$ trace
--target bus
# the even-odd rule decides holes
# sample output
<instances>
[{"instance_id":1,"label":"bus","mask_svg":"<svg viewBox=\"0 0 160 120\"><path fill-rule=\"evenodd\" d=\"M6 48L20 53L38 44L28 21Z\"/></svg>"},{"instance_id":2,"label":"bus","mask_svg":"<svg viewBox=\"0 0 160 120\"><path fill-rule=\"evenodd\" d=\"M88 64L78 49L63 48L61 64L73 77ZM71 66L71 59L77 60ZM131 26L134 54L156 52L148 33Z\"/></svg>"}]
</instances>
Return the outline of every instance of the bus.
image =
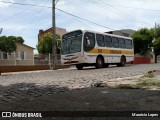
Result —
<instances>
[{"instance_id":1,"label":"bus","mask_svg":"<svg viewBox=\"0 0 160 120\"><path fill-rule=\"evenodd\" d=\"M86 66L93 66L93 65L97 68L102 68L107 67L111 64L115 64L118 66L125 66L126 62L130 62L134 60L134 51L133 42L132 38L106 33L97 32L88 30L76 30L71 32L67 33L62 36L62 44L61 57L61 61L62 65L76 65L77 70L81 70Z\"/></svg>"}]
</instances>

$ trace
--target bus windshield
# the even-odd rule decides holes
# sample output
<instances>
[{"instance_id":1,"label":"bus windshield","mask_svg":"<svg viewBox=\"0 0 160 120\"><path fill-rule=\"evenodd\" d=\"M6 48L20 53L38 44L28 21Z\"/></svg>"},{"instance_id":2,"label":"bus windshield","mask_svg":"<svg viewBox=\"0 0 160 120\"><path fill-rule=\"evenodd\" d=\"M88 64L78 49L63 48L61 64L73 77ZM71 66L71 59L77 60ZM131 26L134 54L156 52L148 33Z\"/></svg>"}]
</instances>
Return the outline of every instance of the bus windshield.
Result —
<instances>
[{"instance_id":1,"label":"bus windshield","mask_svg":"<svg viewBox=\"0 0 160 120\"><path fill-rule=\"evenodd\" d=\"M82 37L82 31L79 30L79 31L72 32L64 35L62 38L62 55L74 53L79 52L81 51Z\"/></svg>"}]
</instances>

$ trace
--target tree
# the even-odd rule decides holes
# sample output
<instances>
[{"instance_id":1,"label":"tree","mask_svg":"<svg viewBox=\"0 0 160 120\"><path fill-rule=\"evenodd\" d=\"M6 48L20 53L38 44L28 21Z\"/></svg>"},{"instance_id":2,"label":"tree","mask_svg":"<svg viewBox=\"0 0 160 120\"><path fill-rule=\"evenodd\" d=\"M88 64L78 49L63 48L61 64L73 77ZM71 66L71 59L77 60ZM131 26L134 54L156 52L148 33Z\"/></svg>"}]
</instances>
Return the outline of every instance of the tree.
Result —
<instances>
[{"instance_id":1,"label":"tree","mask_svg":"<svg viewBox=\"0 0 160 120\"><path fill-rule=\"evenodd\" d=\"M3 36L1 37L0 38L0 49L1 51L6 53L10 53L16 50L17 47L16 46L15 40L14 42L13 40L8 38L9 37Z\"/></svg>"},{"instance_id":2,"label":"tree","mask_svg":"<svg viewBox=\"0 0 160 120\"><path fill-rule=\"evenodd\" d=\"M158 55L160 55L160 25L158 25L157 27L156 25L155 34L155 39L153 43L154 47L155 58L157 58ZM157 62L157 59L155 59L155 62Z\"/></svg>"},{"instance_id":3,"label":"tree","mask_svg":"<svg viewBox=\"0 0 160 120\"><path fill-rule=\"evenodd\" d=\"M151 30L147 28L144 28L140 29L133 34L132 37L134 41L134 52L136 53L145 54L146 51L151 48L152 44L152 41L154 37L154 32Z\"/></svg>"},{"instance_id":4,"label":"tree","mask_svg":"<svg viewBox=\"0 0 160 120\"><path fill-rule=\"evenodd\" d=\"M17 37L16 40L16 42L24 44L22 43L24 43L24 39L21 37Z\"/></svg>"},{"instance_id":5,"label":"tree","mask_svg":"<svg viewBox=\"0 0 160 120\"><path fill-rule=\"evenodd\" d=\"M22 43L24 43L24 39L23 38L19 36L20 37L12 36L8 36L8 38L16 42L24 44Z\"/></svg>"},{"instance_id":6,"label":"tree","mask_svg":"<svg viewBox=\"0 0 160 120\"><path fill-rule=\"evenodd\" d=\"M160 37L154 41L154 48L155 56L158 57L156 56L160 55Z\"/></svg>"},{"instance_id":7,"label":"tree","mask_svg":"<svg viewBox=\"0 0 160 120\"><path fill-rule=\"evenodd\" d=\"M43 54L47 54L52 53L52 34L51 33L47 33L41 37L40 40L39 44L37 45L37 49L39 53ZM57 54L60 54L61 44L60 35L56 35L57 45Z\"/></svg>"},{"instance_id":8,"label":"tree","mask_svg":"<svg viewBox=\"0 0 160 120\"><path fill-rule=\"evenodd\" d=\"M6 53L10 53L16 50L17 49L16 42L18 42L23 43L24 41L25 40L21 37L10 36L6 37L8 36L3 36L1 37L0 38L0 49L1 51Z\"/></svg>"}]
</instances>

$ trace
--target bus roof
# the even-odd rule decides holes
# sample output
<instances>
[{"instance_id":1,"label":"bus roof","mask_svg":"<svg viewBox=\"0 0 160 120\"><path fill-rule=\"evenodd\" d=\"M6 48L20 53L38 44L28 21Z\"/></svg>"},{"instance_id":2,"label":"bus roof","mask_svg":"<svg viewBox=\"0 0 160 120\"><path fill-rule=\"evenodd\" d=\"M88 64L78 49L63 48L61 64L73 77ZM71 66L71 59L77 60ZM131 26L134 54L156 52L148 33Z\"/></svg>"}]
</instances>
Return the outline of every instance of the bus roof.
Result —
<instances>
[{"instance_id":1,"label":"bus roof","mask_svg":"<svg viewBox=\"0 0 160 120\"><path fill-rule=\"evenodd\" d=\"M122 38L131 39L133 38L129 37L118 35L106 33L94 31L92 30L86 30L76 29L78 30L74 30L67 33L65 35L71 32L75 32L79 30L81 30L84 34L86 32L90 32L100 34L111 36Z\"/></svg>"},{"instance_id":2,"label":"bus roof","mask_svg":"<svg viewBox=\"0 0 160 120\"><path fill-rule=\"evenodd\" d=\"M106 33L105 32L103 33L104 32L99 32L91 30L81 30L84 32L89 32L101 34L111 36L118 37L122 38L131 39L133 38L129 37L118 35Z\"/></svg>"}]
</instances>

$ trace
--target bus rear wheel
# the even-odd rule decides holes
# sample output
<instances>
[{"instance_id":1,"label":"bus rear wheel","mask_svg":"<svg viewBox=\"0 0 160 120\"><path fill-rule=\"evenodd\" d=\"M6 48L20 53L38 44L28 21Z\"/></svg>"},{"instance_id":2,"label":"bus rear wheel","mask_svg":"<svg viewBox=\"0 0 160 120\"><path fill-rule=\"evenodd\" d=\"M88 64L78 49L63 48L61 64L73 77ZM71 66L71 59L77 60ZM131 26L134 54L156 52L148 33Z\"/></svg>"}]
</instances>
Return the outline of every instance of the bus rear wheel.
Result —
<instances>
[{"instance_id":1,"label":"bus rear wheel","mask_svg":"<svg viewBox=\"0 0 160 120\"><path fill-rule=\"evenodd\" d=\"M119 64L116 65L120 67L122 66L125 66L126 62L126 58L123 56L122 56Z\"/></svg>"},{"instance_id":2,"label":"bus rear wheel","mask_svg":"<svg viewBox=\"0 0 160 120\"><path fill-rule=\"evenodd\" d=\"M104 59L103 58L99 56L98 58L97 56L96 63L95 67L98 68L103 68L104 66Z\"/></svg>"},{"instance_id":3,"label":"bus rear wheel","mask_svg":"<svg viewBox=\"0 0 160 120\"><path fill-rule=\"evenodd\" d=\"M77 64L76 67L78 70L82 70L83 69L83 65L81 64Z\"/></svg>"}]
</instances>

